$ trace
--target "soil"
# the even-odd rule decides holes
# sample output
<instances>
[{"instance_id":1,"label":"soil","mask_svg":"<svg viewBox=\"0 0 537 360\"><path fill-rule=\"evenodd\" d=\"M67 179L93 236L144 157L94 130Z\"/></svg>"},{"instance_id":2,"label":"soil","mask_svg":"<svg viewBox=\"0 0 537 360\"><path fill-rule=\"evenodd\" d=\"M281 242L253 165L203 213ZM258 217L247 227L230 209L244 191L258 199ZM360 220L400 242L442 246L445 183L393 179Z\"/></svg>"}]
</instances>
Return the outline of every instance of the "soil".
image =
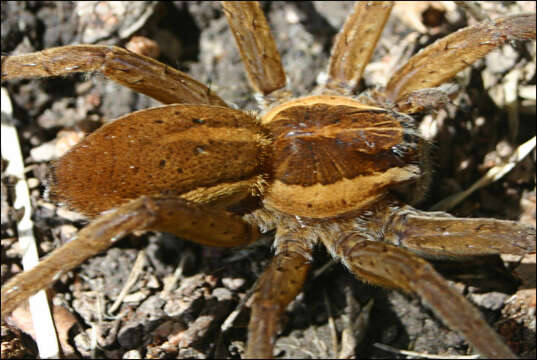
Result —
<instances>
[{"instance_id":1,"label":"soil","mask_svg":"<svg viewBox=\"0 0 537 360\"><path fill-rule=\"evenodd\" d=\"M271 258L271 233L249 248L234 250L209 249L165 234L147 233L127 236L112 249L89 260L60 279L51 289L55 304L71 311L56 326L63 335L64 352L68 357L149 358L180 357L241 357L244 350L249 310L243 306L237 318L222 331L222 325L245 297ZM259 110L221 7L215 2L24 2L2 2L2 54L25 53L73 43L93 43L123 46L136 34L156 41L162 53L157 59L181 70L209 86L232 106L247 110ZM462 88L452 102L432 113L419 115L420 128L433 143L434 172L432 188L420 208L426 209L451 194L468 188L515 148L535 135L535 42L508 44L461 73L455 80ZM275 347L278 358L336 357L332 327L334 323L337 343L348 321L362 315L363 324L354 328L351 337L362 340L351 350L349 357L376 358L406 357L379 349L375 343L428 354L465 355L473 351L463 338L443 325L417 298L372 286L355 279L341 264L333 263L322 247L315 250L314 269L302 293L291 303ZM102 75L76 75L52 79L8 81L4 85L11 96L34 208L32 219L42 256L67 241L88 220L53 203L46 195L51 161L55 160L64 145L107 122L132 111L160 105L156 101L106 80ZM535 265L530 262L519 265L493 257L461 263L435 263L436 267L475 303L518 355L535 358ZM298 95L307 95L327 66L332 40L342 25L353 4L330 2L266 2L263 7L282 58L291 90ZM465 9L449 8L439 12L428 7L408 6L393 11L361 84L362 88L381 84L404 59L435 40L477 21ZM450 212L462 217L489 217L523 221L535 226L535 150L503 178L479 190ZM21 270L16 242L16 210L11 207L10 179L2 175L2 282ZM2 330L2 357L36 356L35 347L26 335L9 335ZM109 310L126 282L138 256L143 256L142 273L113 317L98 313L98 300ZM508 107L501 93L512 69L519 69L517 108L518 119L509 122ZM535 10L534 2L517 2L508 4L481 4L483 13L491 17ZM520 289L531 291L515 311L506 300ZM177 289L167 292L163 290L179 266L182 270ZM21 339L27 353L5 352L13 338ZM530 89L533 84L533 99L522 96L521 88ZM91 346L92 328L97 330L97 348ZM24 311L13 321L19 326L27 315ZM364 310L371 299L374 303L368 318Z\"/></svg>"}]
</instances>

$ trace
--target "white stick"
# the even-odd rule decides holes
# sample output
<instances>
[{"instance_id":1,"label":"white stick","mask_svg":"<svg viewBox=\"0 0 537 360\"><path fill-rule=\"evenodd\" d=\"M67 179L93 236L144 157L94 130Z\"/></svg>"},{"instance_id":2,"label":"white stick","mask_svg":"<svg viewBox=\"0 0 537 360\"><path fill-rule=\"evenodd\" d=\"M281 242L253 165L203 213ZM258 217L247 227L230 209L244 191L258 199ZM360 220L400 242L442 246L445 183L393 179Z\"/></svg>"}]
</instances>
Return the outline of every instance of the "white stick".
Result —
<instances>
[{"instance_id":1,"label":"white stick","mask_svg":"<svg viewBox=\"0 0 537 360\"><path fill-rule=\"evenodd\" d=\"M15 189L16 198L13 205L14 209L24 209L22 218L17 223L18 238L22 256L22 262L24 270L28 270L36 265L39 261L36 243L33 233L33 223L31 219L32 208L31 208L29 191L25 177L23 160L17 132L12 123L12 106L6 88L1 88L1 110L2 114L1 127L1 149L2 157L7 160L6 174L17 178ZM41 290L29 299L30 311L32 318L40 358L59 358L59 352L58 341L45 291Z\"/></svg>"}]
</instances>

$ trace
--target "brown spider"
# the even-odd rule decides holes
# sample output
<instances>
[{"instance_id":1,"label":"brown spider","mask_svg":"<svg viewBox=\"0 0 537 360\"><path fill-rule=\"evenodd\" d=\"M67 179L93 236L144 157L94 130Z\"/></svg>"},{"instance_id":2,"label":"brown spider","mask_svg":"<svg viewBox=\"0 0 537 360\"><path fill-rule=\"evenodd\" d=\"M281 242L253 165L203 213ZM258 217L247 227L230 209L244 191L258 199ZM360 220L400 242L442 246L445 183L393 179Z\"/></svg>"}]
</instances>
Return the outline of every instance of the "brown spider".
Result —
<instances>
[{"instance_id":1,"label":"brown spider","mask_svg":"<svg viewBox=\"0 0 537 360\"><path fill-rule=\"evenodd\" d=\"M461 30L430 45L397 70L385 87L357 96L353 94L393 6L390 2L358 3L337 38L333 48L326 83L309 96L293 99L287 90L285 75L265 17L256 3L224 3L224 9L243 58L251 85L259 94L264 110L259 118L228 107L213 91L184 74L161 63L116 47L83 45L54 48L36 53L2 58L2 79L54 76L75 72L99 71L109 78L169 105L131 113L95 131L59 160L55 167L53 191L62 202L96 220L78 233L76 239L56 250L35 268L11 279L2 289L2 315L7 313L58 275L108 247L130 231L148 229L169 232L204 245L229 247L252 243L263 232L275 229L275 258L260 279L254 294L246 357L271 357L279 320L288 303L300 292L311 263L313 246L320 241L358 277L373 284L417 294L450 327L462 333L484 357L514 357L474 307L439 275L422 257L455 259L476 255L507 253L521 255L535 251L535 229L514 222L491 219L455 218L446 213L421 211L411 207L422 199L430 181L428 144L418 132L412 114L447 98L437 87L467 66L510 39L535 39L535 14L509 16ZM260 207L243 215L239 211L253 198L262 199Z\"/></svg>"}]
</instances>

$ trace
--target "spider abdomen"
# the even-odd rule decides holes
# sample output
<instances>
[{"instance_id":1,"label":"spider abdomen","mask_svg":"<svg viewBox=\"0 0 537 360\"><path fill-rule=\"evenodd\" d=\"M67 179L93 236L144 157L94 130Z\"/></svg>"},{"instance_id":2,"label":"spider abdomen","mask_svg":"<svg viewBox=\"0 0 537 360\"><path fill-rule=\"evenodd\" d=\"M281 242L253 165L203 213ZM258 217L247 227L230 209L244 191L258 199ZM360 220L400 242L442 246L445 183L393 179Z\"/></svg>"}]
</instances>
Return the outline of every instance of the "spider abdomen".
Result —
<instances>
[{"instance_id":1,"label":"spider abdomen","mask_svg":"<svg viewBox=\"0 0 537 360\"><path fill-rule=\"evenodd\" d=\"M104 126L88 136L55 164L53 191L58 199L77 210L91 216L115 207L140 196L176 196L195 203L233 202L250 194L262 170L263 146L267 142L259 127L249 115L233 109L215 106L207 106L200 110L199 106L185 105L170 105L129 114Z\"/></svg>"},{"instance_id":2,"label":"spider abdomen","mask_svg":"<svg viewBox=\"0 0 537 360\"><path fill-rule=\"evenodd\" d=\"M267 205L285 213L312 218L322 218L338 216L367 206L391 189L415 181L421 176L419 138L415 131L413 118L388 110L364 105L347 98L323 95L304 98L283 104L269 112L262 120L273 136L273 169L274 179L264 198Z\"/></svg>"}]
</instances>

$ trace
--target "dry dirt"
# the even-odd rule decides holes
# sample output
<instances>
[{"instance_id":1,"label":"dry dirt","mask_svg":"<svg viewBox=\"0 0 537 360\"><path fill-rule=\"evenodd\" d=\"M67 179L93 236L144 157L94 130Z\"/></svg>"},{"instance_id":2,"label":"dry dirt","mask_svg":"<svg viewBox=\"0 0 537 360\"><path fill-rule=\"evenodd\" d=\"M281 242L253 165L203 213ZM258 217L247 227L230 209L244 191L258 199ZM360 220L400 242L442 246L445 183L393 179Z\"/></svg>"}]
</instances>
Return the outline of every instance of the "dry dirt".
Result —
<instances>
[{"instance_id":1,"label":"dry dirt","mask_svg":"<svg viewBox=\"0 0 537 360\"><path fill-rule=\"evenodd\" d=\"M245 296L269 261L271 234L245 250L213 250L160 233L130 235L107 253L96 256L62 278L52 288L56 303L71 310L58 324L69 357L226 357L239 358L244 350L248 309L243 309L227 331L221 331L222 324ZM2 2L2 55L34 51L50 47L84 42L123 45L135 34L154 39L162 50L159 59L207 84L224 99L242 109L256 110L256 103L220 5L212 2L179 2L169 3L131 2L121 6L105 2ZM456 78L462 89L452 104L431 115L419 117L423 129L434 142L434 177L432 189L421 208L425 209L449 195L469 187L502 158L535 134L535 43L507 45ZM314 271L306 287L290 307L276 345L279 357L335 357L330 318L334 320L337 341L349 318L355 319L370 300L374 301L368 323L351 334L362 341L352 350L352 356L366 358L405 357L376 348L375 342L428 354L468 354L472 351L462 337L442 325L419 300L396 292L373 287L356 280L339 264L327 265L331 259L320 246L315 253ZM84 219L55 205L44 197L51 163L63 143L131 111L159 105L156 101L126 89L97 75L79 75L56 79L12 81L4 85L11 95L33 202L35 229L42 255L66 242L73 233L87 223ZM535 264L522 264L514 271L513 261L506 265L496 257L464 263L436 263L439 269L481 309L490 323L502 333L517 354L535 358L535 283L525 277L522 286L516 274L535 274ZM352 5L348 3L278 2L263 4L293 90L298 95L307 94L326 67L333 36L337 33ZM393 12L362 83L363 87L379 84L407 54L476 20L463 9L451 9L442 17L423 22L425 8L408 7ZM475 193L451 212L458 216L487 217L525 221L535 226L535 151L504 178ZM10 207L10 179L2 176L2 283L20 269L14 223L16 211ZM502 91L506 75L520 68L519 86L533 86L533 100L518 96L518 121L509 123ZM97 303L101 299L108 310L122 289L140 252L146 257L141 275L114 317L99 316ZM2 329L3 356L33 356L35 349L28 337ZM517 2L506 7L486 3L482 10L490 17L535 10L534 2ZM165 295L162 288L180 264L184 265L177 290ZM26 353L4 353L4 344L22 336ZM526 301L505 307L507 299L520 288L526 289ZM97 328L97 349L90 348L91 327ZM28 319L24 310L18 316L19 323ZM57 140L61 130L65 138Z\"/></svg>"}]
</instances>

